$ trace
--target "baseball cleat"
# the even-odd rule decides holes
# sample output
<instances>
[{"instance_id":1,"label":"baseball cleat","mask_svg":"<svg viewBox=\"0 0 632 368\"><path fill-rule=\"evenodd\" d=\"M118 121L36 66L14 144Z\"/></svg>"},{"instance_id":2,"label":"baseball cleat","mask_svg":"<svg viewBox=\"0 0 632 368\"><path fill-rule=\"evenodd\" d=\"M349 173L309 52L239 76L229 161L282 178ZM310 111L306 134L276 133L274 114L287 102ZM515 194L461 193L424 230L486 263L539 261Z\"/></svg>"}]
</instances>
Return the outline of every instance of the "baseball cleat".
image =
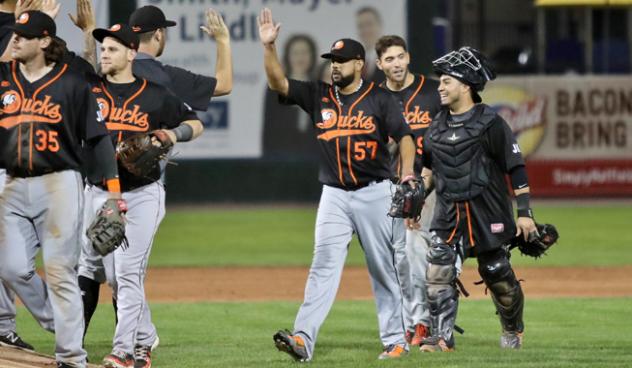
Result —
<instances>
[{"instance_id":1,"label":"baseball cleat","mask_svg":"<svg viewBox=\"0 0 632 368\"><path fill-rule=\"evenodd\" d=\"M412 344L412 340L414 336L414 331L407 330L405 333L405 340L409 345Z\"/></svg>"},{"instance_id":2,"label":"baseball cleat","mask_svg":"<svg viewBox=\"0 0 632 368\"><path fill-rule=\"evenodd\" d=\"M433 337L429 337L422 340L420 350L422 352L450 352L454 351L454 344L449 344L442 338Z\"/></svg>"},{"instance_id":3,"label":"baseball cleat","mask_svg":"<svg viewBox=\"0 0 632 368\"><path fill-rule=\"evenodd\" d=\"M500 339L500 347L504 349L520 349L522 345L523 333L519 332L510 332L504 331Z\"/></svg>"},{"instance_id":4,"label":"baseball cleat","mask_svg":"<svg viewBox=\"0 0 632 368\"><path fill-rule=\"evenodd\" d=\"M291 333L287 330L279 330L273 337L274 343L278 350L284 352L288 354L295 360L299 362L305 362L309 360L309 358L303 339L299 336L289 334Z\"/></svg>"},{"instance_id":5,"label":"baseball cleat","mask_svg":"<svg viewBox=\"0 0 632 368\"><path fill-rule=\"evenodd\" d=\"M106 356L103 360L103 368L134 368L134 356L131 354L119 351L114 351Z\"/></svg>"},{"instance_id":6,"label":"baseball cleat","mask_svg":"<svg viewBox=\"0 0 632 368\"><path fill-rule=\"evenodd\" d=\"M70 365L67 363L61 362L57 362L56 365L57 368L75 368L74 366Z\"/></svg>"},{"instance_id":7,"label":"baseball cleat","mask_svg":"<svg viewBox=\"0 0 632 368\"><path fill-rule=\"evenodd\" d=\"M151 346L151 350L152 352L159 346L160 340L158 336L156 336L156 339L154 341Z\"/></svg>"},{"instance_id":8,"label":"baseball cleat","mask_svg":"<svg viewBox=\"0 0 632 368\"><path fill-rule=\"evenodd\" d=\"M152 366L151 361L152 346L147 346L137 345L134 350L134 363L133 368L149 368Z\"/></svg>"},{"instance_id":9,"label":"baseball cleat","mask_svg":"<svg viewBox=\"0 0 632 368\"><path fill-rule=\"evenodd\" d=\"M393 359L401 358L402 357L408 353L404 345L400 344L392 344L387 346L383 352L378 356L378 359L382 360Z\"/></svg>"},{"instance_id":10,"label":"baseball cleat","mask_svg":"<svg viewBox=\"0 0 632 368\"><path fill-rule=\"evenodd\" d=\"M19 335L16 332L12 331L8 333L0 336L0 346L5 347L17 349L30 352L34 352L34 347L21 339Z\"/></svg>"},{"instance_id":11,"label":"baseball cleat","mask_svg":"<svg viewBox=\"0 0 632 368\"><path fill-rule=\"evenodd\" d=\"M429 333L429 328L426 326L420 323L415 326L414 334L412 337L410 344L420 346L425 338L428 337Z\"/></svg>"}]
</instances>

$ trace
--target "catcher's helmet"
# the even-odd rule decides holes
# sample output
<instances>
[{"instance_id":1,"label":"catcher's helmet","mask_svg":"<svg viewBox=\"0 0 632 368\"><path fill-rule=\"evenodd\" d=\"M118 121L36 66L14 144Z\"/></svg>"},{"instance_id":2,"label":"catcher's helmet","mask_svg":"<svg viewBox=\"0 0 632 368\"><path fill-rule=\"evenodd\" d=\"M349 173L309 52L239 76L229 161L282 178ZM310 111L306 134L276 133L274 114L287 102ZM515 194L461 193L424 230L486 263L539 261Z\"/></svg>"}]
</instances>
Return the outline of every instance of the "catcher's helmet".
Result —
<instances>
[{"instance_id":1,"label":"catcher's helmet","mask_svg":"<svg viewBox=\"0 0 632 368\"><path fill-rule=\"evenodd\" d=\"M483 90L487 81L495 79L496 75L491 65L484 55L474 48L468 47L463 47L456 51L453 51L433 61L433 70L439 75L449 75L472 87L475 102L480 102L480 96L476 93Z\"/></svg>"}]
</instances>

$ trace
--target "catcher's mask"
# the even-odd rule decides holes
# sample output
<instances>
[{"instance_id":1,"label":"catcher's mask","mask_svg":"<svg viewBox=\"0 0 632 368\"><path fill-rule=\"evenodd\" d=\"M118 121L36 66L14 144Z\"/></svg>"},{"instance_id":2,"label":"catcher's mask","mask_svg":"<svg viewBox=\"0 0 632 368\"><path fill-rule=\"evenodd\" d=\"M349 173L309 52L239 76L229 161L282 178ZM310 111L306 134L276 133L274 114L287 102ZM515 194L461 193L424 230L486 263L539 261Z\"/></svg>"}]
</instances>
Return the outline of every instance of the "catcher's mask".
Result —
<instances>
[{"instance_id":1,"label":"catcher's mask","mask_svg":"<svg viewBox=\"0 0 632 368\"><path fill-rule=\"evenodd\" d=\"M496 75L490 63L485 56L476 49L467 46L451 52L433 61L433 68L436 74L441 75L449 75L472 87L474 102L481 102L481 97L476 93L483 90L487 81L495 79Z\"/></svg>"}]
</instances>

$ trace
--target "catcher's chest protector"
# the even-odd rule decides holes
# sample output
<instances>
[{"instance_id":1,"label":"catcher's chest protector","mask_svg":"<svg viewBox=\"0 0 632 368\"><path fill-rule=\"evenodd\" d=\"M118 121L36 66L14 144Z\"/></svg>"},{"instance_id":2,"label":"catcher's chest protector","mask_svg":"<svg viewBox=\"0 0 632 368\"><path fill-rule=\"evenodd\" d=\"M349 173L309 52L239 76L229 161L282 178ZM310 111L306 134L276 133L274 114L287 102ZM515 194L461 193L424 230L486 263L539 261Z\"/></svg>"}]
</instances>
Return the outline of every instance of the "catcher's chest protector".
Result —
<instances>
[{"instance_id":1,"label":"catcher's chest protector","mask_svg":"<svg viewBox=\"0 0 632 368\"><path fill-rule=\"evenodd\" d=\"M492 162L482 144L481 137L494 116L477 110L471 120L449 126L447 119L447 114L442 112L435 123L431 128L430 134L432 155L432 169L436 184L437 194L450 201L459 201L468 200L477 196L486 188L490 181L488 165ZM474 107L478 109L483 109L483 107Z\"/></svg>"}]
</instances>

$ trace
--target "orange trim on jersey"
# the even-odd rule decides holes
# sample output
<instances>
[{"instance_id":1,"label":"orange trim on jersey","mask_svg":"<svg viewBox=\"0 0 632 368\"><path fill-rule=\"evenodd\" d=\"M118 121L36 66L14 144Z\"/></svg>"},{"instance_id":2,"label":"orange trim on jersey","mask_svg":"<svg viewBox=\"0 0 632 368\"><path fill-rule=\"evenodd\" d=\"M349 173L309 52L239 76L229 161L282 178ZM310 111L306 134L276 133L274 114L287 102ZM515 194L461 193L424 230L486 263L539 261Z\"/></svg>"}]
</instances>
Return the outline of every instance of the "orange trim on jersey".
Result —
<instances>
[{"instance_id":1,"label":"orange trim on jersey","mask_svg":"<svg viewBox=\"0 0 632 368\"><path fill-rule=\"evenodd\" d=\"M122 110L127 110L127 105L139 95L141 94L146 87L147 83L147 79L143 79L143 83L139 89L129 98L125 101L122 108L124 109Z\"/></svg>"},{"instance_id":2,"label":"orange trim on jersey","mask_svg":"<svg viewBox=\"0 0 632 368\"><path fill-rule=\"evenodd\" d=\"M465 202L466 214L467 218L467 222L469 234L470 245L471 247L475 246L475 243L473 238L471 220L469 208L469 202Z\"/></svg>"},{"instance_id":3,"label":"orange trim on jersey","mask_svg":"<svg viewBox=\"0 0 632 368\"><path fill-rule=\"evenodd\" d=\"M21 126L18 126L18 136L17 140L18 148L17 146L18 163L18 167L22 166L21 165Z\"/></svg>"},{"instance_id":4,"label":"orange trim on jersey","mask_svg":"<svg viewBox=\"0 0 632 368\"><path fill-rule=\"evenodd\" d=\"M17 61L13 60L11 66L12 76L20 92L23 101L25 97L24 91L17 77L16 70ZM18 166L21 166L21 127L18 127L18 136L17 145L18 145L17 149L18 153ZM19 119L18 122L19 124Z\"/></svg>"},{"instance_id":5,"label":"orange trim on jersey","mask_svg":"<svg viewBox=\"0 0 632 368\"><path fill-rule=\"evenodd\" d=\"M32 156L33 136L33 123L30 123L29 136L29 170L33 170Z\"/></svg>"},{"instance_id":6,"label":"orange trim on jersey","mask_svg":"<svg viewBox=\"0 0 632 368\"><path fill-rule=\"evenodd\" d=\"M109 192L114 193L120 193L121 191L120 180L117 178L114 178L106 180L106 186Z\"/></svg>"},{"instance_id":7,"label":"orange trim on jersey","mask_svg":"<svg viewBox=\"0 0 632 368\"><path fill-rule=\"evenodd\" d=\"M405 114L408 115L410 105L416 96L417 96L421 89L425 81L425 77L422 75L420 75L421 80L419 85L415 91L411 96L407 102L405 106Z\"/></svg>"},{"instance_id":8,"label":"orange trim on jersey","mask_svg":"<svg viewBox=\"0 0 632 368\"><path fill-rule=\"evenodd\" d=\"M133 131L144 132L148 130L148 127L140 127L122 123L106 122L106 126L108 130L116 130Z\"/></svg>"},{"instance_id":9,"label":"orange trim on jersey","mask_svg":"<svg viewBox=\"0 0 632 368\"><path fill-rule=\"evenodd\" d=\"M64 74L68 67L68 65L64 64L60 72L54 77L38 88L34 93L32 98L35 100L38 93L42 90L50 85L56 81Z\"/></svg>"},{"instance_id":10,"label":"orange trim on jersey","mask_svg":"<svg viewBox=\"0 0 632 368\"><path fill-rule=\"evenodd\" d=\"M339 138L336 138L336 150L337 162L339 174L339 180L341 184L341 185L345 186L344 181L341 161L340 157L340 153ZM334 97L333 92L333 87L330 87L329 92L331 99L336 106L338 111L338 116L341 116L342 112L341 106L338 103L336 98ZM336 129L339 130L339 128Z\"/></svg>"},{"instance_id":11,"label":"orange trim on jersey","mask_svg":"<svg viewBox=\"0 0 632 368\"><path fill-rule=\"evenodd\" d=\"M347 153L348 167L350 175L356 185L358 185L358 183L357 179L354 174L352 167L351 154L351 140L349 136L347 139Z\"/></svg>"},{"instance_id":12,"label":"orange trim on jersey","mask_svg":"<svg viewBox=\"0 0 632 368\"><path fill-rule=\"evenodd\" d=\"M25 122L32 122L39 123L56 124L61 121L61 116L56 119L51 119L44 116L28 114L22 114L10 116L0 119L0 127L8 129Z\"/></svg>"},{"instance_id":13,"label":"orange trim on jersey","mask_svg":"<svg viewBox=\"0 0 632 368\"><path fill-rule=\"evenodd\" d=\"M347 146L348 166L350 174L356 185L359 184L354 174L352 166L351 155L350 156L351 148L351 142L350 137L348 137ZM353 110L358 103L365 98L368 94L373 88L375 83L371 81L371 83L367 89L350 107L347 113L347 116L351 116ZM365 130L359 134L365 133L363 134L369 133ZM349 131L350 134L353 131Z\"/></svg>"},{"instance_id":14,"label":"orange trim on jersey","mask_svg":"<svg viewBox=\"0 0 632 368\"><path fill-rule=\"evenodd\" d=\"M117 141L117 146L122 140L122 131L119 131ZM106 126L107 128L107 124L106 122ZM109 128L108 129L109 131Z\"/></svg>"},{"instance_id":15,"label":"orange trim on jersey","mask_svg":"<svg viewBox=\"0 0 632 368\"><path fill-rule=\"evenodd\" d=\"M450 243L456 233L457 229L459 225L460 219L460 211L458 202L455 203L456 209L456 223L454 228L450 236L446 241L448 243Z\"/></svg>"}]
</instances>

